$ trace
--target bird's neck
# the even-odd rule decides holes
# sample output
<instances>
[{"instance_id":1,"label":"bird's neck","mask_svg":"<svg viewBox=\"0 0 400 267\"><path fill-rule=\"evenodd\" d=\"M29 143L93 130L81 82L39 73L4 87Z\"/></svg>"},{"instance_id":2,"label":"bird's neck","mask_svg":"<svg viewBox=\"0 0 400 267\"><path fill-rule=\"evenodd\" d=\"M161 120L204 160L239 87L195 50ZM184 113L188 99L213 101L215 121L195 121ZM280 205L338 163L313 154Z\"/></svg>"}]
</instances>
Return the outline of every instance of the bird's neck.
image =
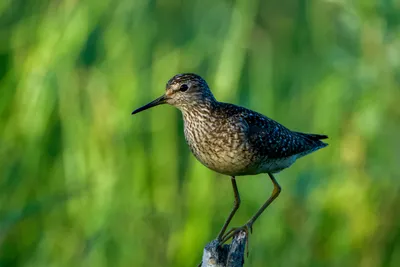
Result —
<instances>
[{"instance_id":1,"label":"bird's neck","mask_svg":"<svg viewBox=\"0 0 400 267\"><path fill-rule=\"evenodd\" d=\"M180 109L182 113L185 120L204 120L212 116L213 112L217 107L220 103L214 99L216 98L208 99L202 99L201 101L197 101L181 106Z\"/></svg>"}]
</instances>

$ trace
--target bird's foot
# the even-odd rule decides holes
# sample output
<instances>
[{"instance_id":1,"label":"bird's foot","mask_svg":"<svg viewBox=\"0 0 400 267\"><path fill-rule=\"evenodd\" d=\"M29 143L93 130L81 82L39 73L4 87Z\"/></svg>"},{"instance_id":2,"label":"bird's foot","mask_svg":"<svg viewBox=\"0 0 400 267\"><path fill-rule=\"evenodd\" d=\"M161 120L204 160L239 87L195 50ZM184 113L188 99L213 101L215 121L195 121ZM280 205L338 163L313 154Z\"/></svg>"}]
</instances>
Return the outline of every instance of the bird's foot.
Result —
<instances>
[{"instance_id":1,"label":"bird's foot","mask_svg":"<svg viewBox=\"0 0 400 267\"><path fill-rule=\"evenodd\" d=\"M228 241L231 237L232 238L239 233L243 231L246 233L246 253L248 258L249 251L248 246L249 248L249 233L252 233L252 224L253 223L249 222L244 225L240 227L236 227L232 228L222 237L220 242L218 243L221 245Z\"/></svg>"},{"instance_id":2,"label":"bird's foot","mask_svg":"<svg viewBox=\"0 0 400 267\"><path fill-rule=\"evenodd\" d=\"M243 231L247 234L248 237L250 231L251 234L252 232L252 224L248 222L244 225L240 227L236 227L232 228L226 233L224 235L221 239L220 244L223 244L231 238L240 232Z\"/></svg>"}]
</instances>

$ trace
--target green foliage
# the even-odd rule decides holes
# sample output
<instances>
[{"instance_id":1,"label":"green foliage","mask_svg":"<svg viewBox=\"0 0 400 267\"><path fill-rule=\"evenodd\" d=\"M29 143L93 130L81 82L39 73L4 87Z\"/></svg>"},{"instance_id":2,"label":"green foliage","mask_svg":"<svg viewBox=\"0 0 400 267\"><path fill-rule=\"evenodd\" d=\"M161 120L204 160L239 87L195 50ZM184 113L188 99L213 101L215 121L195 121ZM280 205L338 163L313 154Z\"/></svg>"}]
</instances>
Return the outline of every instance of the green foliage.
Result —
<instances>
[{"instance_id":1,"label":"green foliage","mask_svg":"<svg viewBox=\"0 0 400 267\"><path fill-rule=\"evenodd\" d=\"M0 8L0 266L195 266L200 260L204 245L216 236L233 204L233 196L229 179L206 169L190 154L183 137L182 120L179 112L171 107L161 106L132 117L131 111L162 94L168 79L179 72L196 72L207 80L217 99L240 104L266 114L294 130L330 135L328 147L300 160L291 168L277 175L283 189L282 194L254 225L247 266L400 266L400 195L399 190L400 162L400 6L399 1L307 1L303 0L171 1L152 0L88 1L2 0ZM272 185L266 175L238 178L238 184L243 203L231 226L242 225L270 195Z\"/></svg>"}]
</instances>

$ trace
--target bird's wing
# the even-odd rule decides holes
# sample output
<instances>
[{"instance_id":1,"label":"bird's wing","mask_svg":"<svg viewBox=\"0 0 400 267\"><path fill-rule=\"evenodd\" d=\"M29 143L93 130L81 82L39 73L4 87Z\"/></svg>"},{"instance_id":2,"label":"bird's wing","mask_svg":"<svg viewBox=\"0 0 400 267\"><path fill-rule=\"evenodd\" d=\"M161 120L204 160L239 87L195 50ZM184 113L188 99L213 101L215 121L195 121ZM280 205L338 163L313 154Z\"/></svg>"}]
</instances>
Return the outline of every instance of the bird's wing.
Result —
<instances>
[{"instance_id":1,"label":"bird's wing","mask_svg":"<svg viewBox=\"0 0 400 267\"><path fill-rule=\"evenodd\" d=\"M262 154L263 154L269 158L284 158L305 153L314 150L316 147L316 141L308 138L304 135L301 135L288 129L279 123L260 114L251 112L242 114L243 119L248 123L248 133L249 139L253 146Z\"/></svg>"},{"instance_id":2,"label":"bird's wing","mask_svg":"<svg viewBox=\"0 0 400 267\"><path fill-rule=\"evenodd\" d=\"M261 114L242 107L231 104L224 103L223 108L223 114L228 116L229 123L231 131L236 133L245 134L247 139L253 149L256 149L259 154L269 158L284 158L296 155L301 156L327 145L319 140L327 137L323 135L304 134L292 131L279 123Z\"/></svg>"}]
</instances>

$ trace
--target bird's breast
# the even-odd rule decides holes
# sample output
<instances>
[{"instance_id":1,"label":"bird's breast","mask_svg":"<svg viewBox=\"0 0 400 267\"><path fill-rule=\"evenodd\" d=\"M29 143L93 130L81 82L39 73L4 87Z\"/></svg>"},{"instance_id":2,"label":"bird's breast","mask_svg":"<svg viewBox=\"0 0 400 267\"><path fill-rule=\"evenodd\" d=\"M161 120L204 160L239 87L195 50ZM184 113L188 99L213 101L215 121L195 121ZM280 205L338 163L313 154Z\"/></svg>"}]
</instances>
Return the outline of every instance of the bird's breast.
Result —
<instances>
[{"instance_id":1,"label":"bird's breast","mask_svg":"<svg viewBox=\"0 0 400 267\"><path fill-rule=\"evenodd\" d=\"M208 120L200 121L185 121L185 129L184 127L185 138L194 156L205 166L217 172L228 175L239 175L246 172L249 172L249 167L252 163L252 155L245 137L243 133L231 131L222 125L214 123L212 119L208 118Z\"/></svg>"}]
</instances>

